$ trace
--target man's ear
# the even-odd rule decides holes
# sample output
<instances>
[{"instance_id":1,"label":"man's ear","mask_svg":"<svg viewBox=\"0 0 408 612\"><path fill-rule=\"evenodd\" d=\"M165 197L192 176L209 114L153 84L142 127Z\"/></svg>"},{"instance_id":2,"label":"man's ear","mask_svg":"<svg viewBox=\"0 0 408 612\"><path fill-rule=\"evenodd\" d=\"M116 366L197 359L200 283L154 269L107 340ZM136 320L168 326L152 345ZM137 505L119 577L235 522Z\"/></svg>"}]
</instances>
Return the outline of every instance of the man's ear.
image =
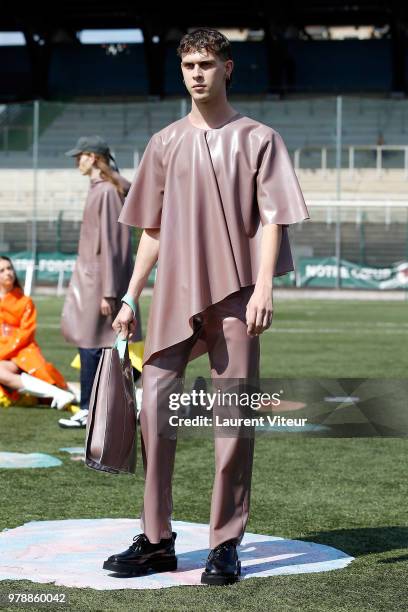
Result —
<instances>
[{"instance_id":1,"label":"man's ear","mask_svg":"<svg viewBox=\"0 0 408 612\"><path fill-rule=\"evenodd\" d=\"M234 63L232 59L226 61L225 66L226 70L227 78L230 78L234 67Z\"/></svg>"}]
</instances>

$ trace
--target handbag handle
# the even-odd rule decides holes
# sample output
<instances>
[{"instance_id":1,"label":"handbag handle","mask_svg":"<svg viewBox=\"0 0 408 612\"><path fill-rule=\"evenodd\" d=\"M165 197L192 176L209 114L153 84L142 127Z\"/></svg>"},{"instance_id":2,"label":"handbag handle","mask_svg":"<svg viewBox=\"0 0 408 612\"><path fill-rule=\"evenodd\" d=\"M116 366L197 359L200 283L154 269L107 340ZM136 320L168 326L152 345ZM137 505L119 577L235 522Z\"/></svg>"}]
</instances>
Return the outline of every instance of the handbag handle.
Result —
<instances>
[{"instance_id":1,"label":"handbag handle","mask_svg":"<svg viewBox=\"0 0 408 612\"><path fill-rule=\"evenodd\" d=\"M123 361L128 341L127 339L122 339L119 334L116 338L113 348L118 350L120 360ZM120 301L126 304L131 308L134 317L136 317L136 308L137 310L136 304L131 295L130 296L127 292Z\"/></svg>"},{"instance_id":2,"label":"handbag handle","mask_svg":"<svg viewBox=\"0 0 408 612\"><path fill-rule=\"evenodd\" d=\"M113 348L117 350L119 355L120 360L123 361L125 355L126 349L128 343L127 339L123 339L118 335L113 346Z\"/></svg>"}]
</instances>

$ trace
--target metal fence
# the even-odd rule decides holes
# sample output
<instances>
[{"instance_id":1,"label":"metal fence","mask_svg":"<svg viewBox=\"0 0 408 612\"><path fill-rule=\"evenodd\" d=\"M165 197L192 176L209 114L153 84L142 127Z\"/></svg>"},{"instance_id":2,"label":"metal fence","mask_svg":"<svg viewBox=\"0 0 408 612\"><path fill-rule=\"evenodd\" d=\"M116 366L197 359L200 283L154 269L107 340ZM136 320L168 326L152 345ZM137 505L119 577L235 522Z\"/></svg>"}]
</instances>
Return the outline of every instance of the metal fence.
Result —
<instances>
[{"instance_id":1,"label":"metal fence","mask_svg":"<svg viewBox=\"0 0 408 612\"><path fill-rule=\"evenodd\" d=\"M381 266L408 259L408 100L339 96L335 97L306 97L294 99L230 99L235 109L271 126L281 133L290 152L311 212L312 221L291 229L292 241L297 252L305 257L334 257L339 269L342 258L363 265ZM34 254L50 252L74 253L77 246L81 216L88 182L76 173L71 160L63 155L81 135L100 134L109 142L123 173L131 179L146 144L153 133L184 116L189 110L187 100L183 98L165 101L76 103L46 102L6 105L0 109L0 250L10 252L28 251Z\"/></svg>"},{"instance_id":2,"label":"metal fence","mask_svg":"<svg viewBox=\"0 0 408 612\"><path fill-rule=\"evenodd\" d=\"M336 168L338 164L337 153L342 152L341 167L354 168L407 168L408 100L376 97L332 96L316 97L282 99L231 98L231 102L237 110L273 127L281 132L298 168ZM161 101L73 103L57 102L35 102L5 105L0 108L0 167L32 168L34 152L37 148L39 168L70 168L70 163L63 154L81 134L97 133L106 138L116 153L121 167L134 167L135 152L140 153L152 134L172 122L184 116L190 108L186 98Z\"/></svg>"}]
</instances>

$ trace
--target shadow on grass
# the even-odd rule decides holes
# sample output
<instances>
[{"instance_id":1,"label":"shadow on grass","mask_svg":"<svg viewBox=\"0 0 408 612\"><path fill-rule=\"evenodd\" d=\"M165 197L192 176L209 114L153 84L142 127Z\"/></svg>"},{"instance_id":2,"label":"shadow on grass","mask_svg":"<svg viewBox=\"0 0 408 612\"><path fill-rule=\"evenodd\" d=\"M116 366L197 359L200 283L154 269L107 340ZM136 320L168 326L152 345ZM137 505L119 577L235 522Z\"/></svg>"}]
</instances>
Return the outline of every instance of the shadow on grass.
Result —
<instances>
[{"instance_id":1,"label":"shadow on grass","mask_svg":"<svg viewBox=\"0 0 408 612\"><path fill-rule=\"evenodd\" d=\"M408 527L396 526L389 526L385 527L377 527L314 532L307 537L298 539L304 541L318 543L334 547L341 550L354 557L363 556L368 554L381 553L398 549L408 548ZM395 559L395 561L400 561L401 557ZM387 562L391 563L393 561L389 560Z\"/></svg>"},{"instance_id":2,"label":"shadow on grass","mask_svg":"<svg viewBox=\"0 0 408 612\"><path fill-rule=\"evenodd\" d=\"M404 555L397 557L393 557L379 560L378 563L385 564L390 564L399 562L408 561L408 555Z\"/></svg>"}]
</instances>

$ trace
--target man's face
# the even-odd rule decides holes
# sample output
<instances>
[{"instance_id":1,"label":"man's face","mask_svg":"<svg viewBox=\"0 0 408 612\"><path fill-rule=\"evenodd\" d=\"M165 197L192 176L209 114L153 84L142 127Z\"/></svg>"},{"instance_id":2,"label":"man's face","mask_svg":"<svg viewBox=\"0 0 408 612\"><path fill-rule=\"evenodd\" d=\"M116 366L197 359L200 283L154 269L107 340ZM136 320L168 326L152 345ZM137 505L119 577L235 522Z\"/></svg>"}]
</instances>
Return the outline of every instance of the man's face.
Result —
<instances>
[{"instance_id":1,"label":"man's face","mask_svg":"<svg viewBox=\"0 0 408 612\"><path fill-rule=\"evenodd\" d=\"M88 175L91 173L93 165L95 161L95 155L92 153L82 153L76 156L77 165L79 170L82 175Z\"/></svg>"},{"instance_id":2,"label":"man's face","mask_svg":"<svg viewBox=\"0 0 408 612\"><path fill-rule=\"evenodd\" d=\"M0 259L0 286L7 291L11 290L13 288L15 280L15 274L12 266L10 262L4 259Z\"/></svg>"},{"instance_id":3,"label":"man's face","mask_svg":"<svg viewBox=\"0 0 408 612\"><path fill-rule=\"evenodd\" d=\"M225 92L225 84L226 80L231 74L233 67L233 60L228 60L224 61L212 53L203 49L200 51L196 51L182 55L181 67L185 84L190 94L194 100L204 102L212 99Z\"/></svg>"}]
</instances>

